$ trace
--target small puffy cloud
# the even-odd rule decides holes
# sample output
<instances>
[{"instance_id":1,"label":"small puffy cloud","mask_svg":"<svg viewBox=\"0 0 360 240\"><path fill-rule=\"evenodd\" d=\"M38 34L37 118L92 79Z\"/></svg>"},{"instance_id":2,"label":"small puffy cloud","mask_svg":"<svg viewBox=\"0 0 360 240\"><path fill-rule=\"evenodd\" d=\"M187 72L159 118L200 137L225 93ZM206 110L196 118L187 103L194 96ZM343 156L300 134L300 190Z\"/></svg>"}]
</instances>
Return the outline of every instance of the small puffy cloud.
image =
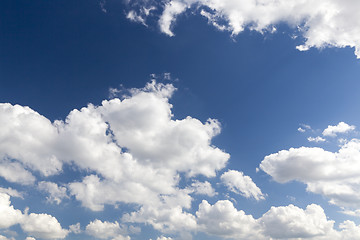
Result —
<instances>
[{"instance_id":1,"label":"small puffy cloud","mask_svg":"<svg viewBox=\"0 0 360 240\"><path fill-rule=\"evenodd\" d=\"M191 191L193 191L195 194L206 195L210 197L212 197L216 195L217 193L216 194L215 190L208 181L202 182L196 181L191 184L190 192Z\"/></svg>"},{"instance_id":2,"label":"small puffy cloud","mask_svg":"<svg viewBox=\"0 0 360 240\"><path fill-rule=\"evenodd\" d=\"M325 139L319 136L315 137L309 137L306 139L310 142L314 142L319 143L317 142L322 142L327 141Z\"/></svg>"},{"instance_id":3,"label":"small puffy cloud","mask_svg":"<svg viewBox=\"0 0 360 240\"><path fill-rule=\"evenodd\" d=\"M24 232L25 232L32 236L47 239L62 239L66 237L68 233L68 230L63 229L60 224L55 217L47 214L37 214L33 213L27 214L28 213L23 214L21 211L16 209L11 205L10 196L4 193L0 193L0 228L8 228L19 223Z\"/></svg>"},{"instance_id":4,"label":"small puffy cloud","mask_svg":"<svg viewBox=\"0 0 360 240\"><path fill-rule=\"evenodd\" d=\"M338 152L333 152L327 151L321 148L310 148L306 147L294 148L287 150L283 150L265 157L261 163L260 168L272 177L277 182L283 183L295 180L307 184L307 191L323 195L328 198L330 203L346 208L351 208L360 209L360 176L359 178L360 165L358 160L360 157L360 139L353 139L342 145Z\"/></svg>"},{"instance_id":5,"label":"small puffy cloud","mask_svg":"<svg viewBox=\"0 0 360 240\"><path fill-rule=\"evenodd\" d=\"M47 197L47 201L51 202L49 203L53 203L60 204L63 198L69 198L66 192L68 192L67 191L66 187L60 186L59 187L56 183L50 182L42 181L38 183L38 186L39 190L47 192L50 195Z\"/></svg>"},{"instance_id":6,"label":"small puffy cloud","mask_svg":"<svg viewBox=\"0 0 360 240\"><path fill-rule=\"evenodd\" d=\"M69 231L62 228L60 224L55 217L52 216L47 214L39 214L31 213L28 215L26 215L21 223L21 227L24 231L30 235L38 238L51 239L62 239L66 237Z\"/></svg>"},{"instance_id":7,"label":"small puffy cloud","mask_svg":"<svg viewBox=\"0 0 360 240\"><path fill-rule=\"evenodd\" d=\"M172 238L168 237L160 236L162 237L159 237L155 240L172 240Z\"/></svg>"},{"instance_id":8,"label":"small puffy cloud","mask_svg":"<svg viewBox=\"0 0 360 240\"><path fill-rule=\"evenodd\" d=\"M221 175L221 178L222 182L226 185L229 190L235 193L240 194L245 197L247 198L251 198L251 197L257 200L264 199L265 199L264 195L261 191L259 187L257 187L250 177L245 175L241 172L234 170L230 170Z\"/></svg>"},{"instance_id":9,"label":"small puffy cloud","mask_svg":"<svg viewBox=\"0 0 360 240\"><path fill-rule=\"evenodd\" d=\"M16 162L12 162L8 160L4 157L0 162L0 176L4 178L6 181L10 182L19 183L25 185L30 185L34 183L35 182L35 178L32 174L32 173L25 169L20 163Z\"/></svg>"},{"instance_id":10,"label":"small puffy cloud","mask_svg":"<svg viewBox=\"0 0 360 240\"><path fill-rule=\"evenodd\" d=\"M199 205L199 209L196 213L198 225L198 229L210 235L220 236L225 238L244 239L262 239L262 236L260 226L257 221L250 215L246 215L244 211L238 211L233 205L230 201L226 200L218 201L213 205L209 204L206 200L203 200L201 204Z\"/></svg>"},{"instance_id":11,"label":"small puffy cloud","mask_svg":"<svg viewBox=\"0 0 360 240\"><path fill-rule=\"evenodd\" d=\"M334 221L328 221L323 209L318 205L313 204L307 206L305 210L292 205L281 207L273 207L261 217L260 221L263 226L264 230L264 234L273 238L278 239L308 238L318 236L325 235L331 231L334 225Z\"/></svg>"},{"instance_id":12,"label":"small puffy cloud","mask_svg":"<svg viewBox=\"0 0 360 240\"><path fill-rule=\"evenodd\" d=\"M110 239L110 238L114 240L128 240L131 238L123 236L124 231L117 221L113 223L105 221L103 222L97 219L87 224L85 232L89 235L99 239Z\"/></svg>"},{"instance_id":13,"label":"small puffy cloud","mask_svg":"<svg viewBox=\"0 0 360 240\"><path fill-rule=\"evenodd\" d=\"M303 132L302 133L306 131L306 130L300 127L297 129L299 132Z\"/></svg>"},{"instance_id":14,"label":"small puffy cloud","mask_svg":"<svg viewBox=\"0 0 360 240\"><path fill-rule=\"evenodd\" d=\"M325 136L327 136L334 137L338 135L336 134L342 133L346 133L354 130L355 128L355 126L351 125L346 124L348 123L343 122L339 122L338 125L333 126L331 125L330 125L324 130L322 134Z\"/></svg>"},{"instance_id":15,"label":"small puffy cloud","mask_svg":"<svg viewBox=\"0 0 360 240\"><path fill-rule=\"evenodd\" d=\"M33 237L28 237L24 240L37 240Z\"/></svg>"},{"instance_id":16,"label":"small puffy cloud","mask_svg":"<svg viewBox=\"0 0 360 240\"><path fill-rule=\"evenodd\" d=\"M259 32L263 34L266 32L272 33L276 32L276 25L285 23L293 29L295 35L304 38L304 43L296 47L299 51L305 51L313 47L319 48L330 47L340 47L338 48L350 47L355 49L355 55L360 59L360 31L358 31L360 25L360 21L357 15L360 9L360 3L356 0L328 0L318 1L310 0L298 1L294 0L262 1L245 0L241 1L225 0L220 1L216 0L162 0L160 1L129 1L130 11L137 11L138 18L146 21L146 13L141 13L141 8L157 8L160 14L158 23L161 31L169 36L174 36L172 29L179 15L189 11L193 13L199 13L208 20L209 23L221 31L229 31L234 36L242 32L246 29Z\"/></svg>"},{"instance_id":17,"label":"small puffy cloud","mask_svg":"<svg viewBox=\"0 0 360 240\"><path fill-rule=\"evenodd\" d=\"M80 223L77 223L69 226L69 231L75 234L78 234L82 232L80 227Z\"/></svg>"}]
</instances>

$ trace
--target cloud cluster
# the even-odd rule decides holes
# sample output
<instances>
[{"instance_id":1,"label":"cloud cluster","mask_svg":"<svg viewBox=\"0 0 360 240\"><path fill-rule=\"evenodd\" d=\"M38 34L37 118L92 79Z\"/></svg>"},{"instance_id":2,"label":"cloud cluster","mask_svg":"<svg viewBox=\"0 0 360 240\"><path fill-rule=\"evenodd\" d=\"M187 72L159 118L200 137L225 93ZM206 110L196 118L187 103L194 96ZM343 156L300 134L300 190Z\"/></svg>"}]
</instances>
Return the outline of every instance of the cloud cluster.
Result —
<instances>
[{"instance_id":1,"label":"cloud cluster","mask_svg":"<svg viewBox=\"0 0 360 240\"><path fill-rule=\"evenodd\" d=\"M4 193L0 193L0 229L8 228L14 225L19 224L23 230L23 231L32 236L45 239L62 239L66 237L68 233L68 230L62 228L60 224L57 219L50 215L46 214L41 214L31 213L29 214L26 210L24 214L19 210L14 208L11 204L10 200L10 196Z\"/></svg>"},{"instance_id":2,"label":"cloud cluster","mask_svg":"<svg viewBox=\"0 0 360 240\"><path fill-rule=\"evenodd\" d=\"M360 21L357 15L360 9L360 3L356 0L324 0L322 1L310 0L299 1L295 0L273 0L269 1L241 0L237 1L229 0L171 0L153 1L133 0L128 2L131 7L128 16L129 19L146 24L146 19L151 15L151 11L156 10L153 14L154 15L161 10L158 22L161 31L170 36L174 35L172 28L178 16L187 11L199 12L203 16L214 26L218 29L224 31L229 31L233 35L237 35L247 28L253 31L257 31L261 33L276 31L275 25L285 23L295 30L295 34L305 39L305 42L296 48L302 51L307 50L312 47L320 48L329 47L350 47L355 48L355 55L360 59L360 25Z\"/></svg>"},{"instance_id":3,"label":"cloud cluster","mask_svg":"<svg viewBox=\"0 0 360 240\"><path fill-rule=\"evenodd\" d=\"M341 146L338 152L333 152L327 151L321 148L313 147L290 148L289 150L283 150L265 157L261 163L260 168L272 177L277 182L283 183L295 180L305 183L308 191L326 196L332 204L335 204L343 208L360 209L360 176L359 178L360 165L358 160L360 157L360 139L352 139Z\"/></svg>"},{"instance_id":4,"label":"cloud cluster","mask_svg":"<svg viewBox=\"0 0 360 240\"><path fill-rule=\"evenodd\" d=\"M249 176L246 176L241 172L234 170L230 170L224 173L223 173L221 177L221 181L226 185L229 190L235 193L240 194L247 198L251 198L251 197L257 200L265 199L264 195L261 191L259 187L256 186L256 185Z\"/></svg>"},{"instance_id":5,"label":"cloud cluster","mask_svg":"<svg viewBox=\"0 0 360 240\"><path fill-rule=\"evenodd\" d=\"M188 186L183 189L179 188L180 174L190 179L200 175L207 177L215 177L217 171L224 168L229 158L228 154L211 144L211 139L220 133L221 126L217 120L210 119L204 123L195 118L173 119L169 99L175 90L172 84L161 84L153 81L141 89L130 89L129 95L103 101L100 106L89 105L81 109L71 111L65 120L52 122L28 107L0 103L0 176L8 181L26 185L37 185L38 189L48 194L47 201L60 204L62 200L73 196L85 207L95 211L102 211L105 204L136 203L139 210L129 214L128 221L150 223L157 229L172 231L183 228L187 228L194 223L193 216L183 211L190 208L192 200L191 193L215 196L215 191L207 181L201 183L194 180L192 186ZM84 177L73 182L59 184L43 180L50 176L61 174L64 164L73 165L88 174ZM28 227L24 227L29 232L33 231Z\"/></svg>"}]
</instances>

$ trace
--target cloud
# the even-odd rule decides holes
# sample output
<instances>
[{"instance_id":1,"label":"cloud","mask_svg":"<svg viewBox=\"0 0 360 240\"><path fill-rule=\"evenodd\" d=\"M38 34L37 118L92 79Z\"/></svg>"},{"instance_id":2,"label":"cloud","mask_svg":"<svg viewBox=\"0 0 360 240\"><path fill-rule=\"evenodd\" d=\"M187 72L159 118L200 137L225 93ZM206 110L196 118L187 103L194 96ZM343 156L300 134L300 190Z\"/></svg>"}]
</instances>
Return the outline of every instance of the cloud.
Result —
<instances>
[{"instance_id":1,"label":"cloud","mask_svg":"<svg viewBox=\"0 0 360 240\"><path fill-rule=\"evenodd\" d=\"M308 137L307 140L310 142L314 142L319 143L317 142L322 142L327 141L325 139L319 136L315 137L316 138L312 137Z\"/></svg>"},{"instance_id":2,"label":"cloud","mask_svg":"<svg viewBox=\"0 0 360 240\"><path fill-rule=\"evenodd\" d=\"M191 184L190 192L191 191L193 191L195 194L206 195L210 197L212 197L216 195L217 193L216 194L215 190L208 181L202 182L196 181Z\"/></svg>"},{"instance_id":3,"label":"cloud","mask_svg":"<svg viewBox=\"0 0 360 240\"><path fill-rule=\"evenodd\" d=\"M24 197L23 198L23 194L22 192L18 192L18 191L9 187L10 188L4 188L0 187L0 193L4 193L12 197L17 197L23 199Z\"/></svg>"},{"instance_id":4,"label":"cloud","mask_svg":"<svg viewBox=\"0 0 360 240\"><path fill-rule=\"evenodd\" d=\"M16 209L11 205L10 196L4 193L0 193L0 228L8 228L14 225L19 224L23 230L23 231L32 236L40 238L49 239L62 239L66 237L68 233L68 230L63 229L60 224L55 217L47 214L38 214L32 213L28 214L27 211L23 214L21 211Z\"/></svg>"},{"instance_id":5,"label":"cloud","mask_svg":"<svg viewBox=\"0 0 360 240\"><path fill-rule=\"evenodd\" d=\"M221 177L221 181L226 185L229 190L233 192L241 195L247 198L251 198L251 197L257 200L265 199L264 195L261 191L252 180L249 176L246 176L241 172L234 170L228 170L227 172L223 173Z\"/></svg>"},{"instance_id":6,"label":"cloud","mask_svg":"<svg viewBox=\"0 0 360 240\"><path fill-rule=\"evenodd\" d=\"M199 225L198 229L205 232L210 235L220 236L225 238L248 239L262 239L261 230L259 225L257 221L251 215L247 215L242 211L237 211L231 202L227 200L222 200L217 202L213 205L209 204L206 200L203 200L201 204L199 205L199 209L196 213L197 219Z\"/></svg>"},{"instance_id":7,"label":"cloud","mask_svg":"<svg viewBox=\"0 0 360 240\"><path fill-rule=\"evenodd\" d=\"M193 12L198 13L207 18L208 22L221 31L229 31L232 35L236 35L247 29L262 33L275 31L275 26L284 23L293 28L295 33L304 39L304 43L296 47L301 51L305 51L312 47L320 48L329 47L350 47L355 48L355 54L359 59L360 55L360 30L360 21L357 16L360 9L360 3L356 0L326 0L322 1L310 0L298 1L294 0L264 1L243 0L239 1L225 0L221 1L215 0L163 0L158 2L150 1L131 1L130 8L134 11L141 11L136 9L153 7L161 10L158 23L162 32L170 36L174 36L172 29L179 15L189 10ZM143 21L146 21L146 14L137 13Z\"/></svg>"},{"instance_id":8,"label":"cloud","mask_svg":"<svg viewBox=\"0 0 360 240\"><path fill-rule=\"evenodd\" d=\"M355 128L355 126L351 125L346 124L348 123L343 122L339 122L338 125L334 126L330 125L324 130L322 134L325 136L327 136L334 137L338 135L336 134L342 133L346 133L354 130Z\"/></svg>"},{"instance_id":9,"label":"cloud","mask_svg":"<svg viewBox=\"0 0 360 240\"><path fill-rule=\"evenodd\" d=\"M281 239L296 239L325 240L330 239L334 240L351 239L358 239L360 236L360 227L351 221L345 221L339 225L340 232L334 228L334 221L328 219L321 206L314 204L308 205L305 210L293 205L273 207L259 218L257 219L250 215L246 215L244 211L236 209L230 201L226 200L221 200L212 205L205 200L203 202L199 205L199 209L196 213L197 219L199 225L198 229L208 234L224 238L243 240L248 240L252 239L256 240Z\"/></svg>"},{"instance_id":10,"label":"cloud","mask_svg":"<svg viewBox=\"0 0 360 240\"><path fill-rule=\"evenodd\" d=\"M113 223L105 221L103 222L97 219L87 224L85 232L89 235L99 239L110 239L110 238L114 240L130 240L130 237L126 237L122 235L125 231L119 224L116 220L114 223Z\"/></svg>"},{"instance_id":11,"label":"cloud","mask_svg":"<svg viewBox=\"0 0 360 240\"><path fill-rule=\"evenodd\" d=\"M328 221L323 209L319 205L313 204L307 206L305 210L299 208L293 205L282 207L273 207L266 213L262 216L260 221L264 228L264 234L273 238L278 239L303 238L308 238L325 235L331 231L334 225L334 221Z\"/></svg>"},{"instance_id":12,"label":"cloud","mask_svg":"<svg viewBox=\"0 0 360 240\"><path fill-rule=\"evenodd\" d=\"M80 227L80 223L77 223L69 226L69 231L75 234L80 234L82 232Z\"/></svg>"},{"instance_id":13,"label":"cloud","mask_svg":"<svg viewBox=\"0 0 360 240\"><path fill-rule=\"evenodd\" d=\"M55 203L59 205L64 198L69 198L68 194L67 196L67 191L66 187L59 186L55 183L51 182L42 181L38 183L38 186L39 190L47 192L49 195L47 198L48 202L53 203Z\"/></svg>"},{"instance_id":14,"label":"cloud","mask_svg":"<svg viewBox=\"0 0 360 240\"><path fill-rule=\"evenodd\" d=\"M294 148L287 150L283 150L265 157L261 163L260 168L272 177L277 182L283 183L295 180L307 184L307 191L323 195L329 199L330 203L335 204L341 207L360 209L360 176L359 178L360 165L358 160L360 157L360 139L353 139L342 145L338 152L330 152L320 148L310 148L306 147Z\"/></svg>"}]
</instances>

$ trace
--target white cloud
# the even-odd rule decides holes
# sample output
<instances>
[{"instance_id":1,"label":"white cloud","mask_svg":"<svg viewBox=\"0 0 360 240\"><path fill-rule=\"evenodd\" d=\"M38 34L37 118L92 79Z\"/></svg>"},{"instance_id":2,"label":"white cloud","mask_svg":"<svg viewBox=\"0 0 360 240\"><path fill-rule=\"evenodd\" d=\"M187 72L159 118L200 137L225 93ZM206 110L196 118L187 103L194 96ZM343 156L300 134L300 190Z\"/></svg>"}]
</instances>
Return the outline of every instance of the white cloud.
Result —
<instances>
[{"instance_id":1,"label":"white cloud","mask_svg":"<svg viewBox=\"0 0 360 240\"><path fill-rule=\"evenodd\" d=\"M234 170L230 170L222 174L221 178L222 182L226 185L229 190L236 193L241 195L247 198L251 198L251 197L257 200L264 199L265 199L264 195L261 191L259 187L256 186L256 185L249 176L246 176L241 172Z\"/></svg>"},{"instance_id":2,"label":"white cloud","mask_svg":"<svg viewBox=\"0 0 360 240\"><path fill-rule=\"evenodd\" d=\"M0 240L16 240L12 237L13 238L8 238L2 235L0 235ZM27 240L27 239L26 238L26 240Z\"/></svg>"},{"instance_id":3,"label":"white cloud","mask_svg":"<svg viewBox=\"0 0 360 240\"><path fill-rule=\"evenodd\" d=\"M314 142L319 143L317 142L322 142L327 141L325 139L319 136L315 137L309 137L306 139L310 142Z\"/></svg>"},{"instance_id":4,"label":"white cloud","mask_svg":"<svg viewBox=\"0 0 360 240\"><path fill-rule=\"evenodd\" d=\"M220 133L221 126L217 120L211 119L204 123L192 117L178 120L173 117L169 100L176 88L170 84L159 84L153 81L141 89L129 89L129 95L119 99L104 100L100 106L89 105L79 110L73 109L64 121L56 121L52 123L47 119L29 108L16 105L0 104L0 160L0 173L6 180L26 184L33 184L36 180L32 172L38 172L44 177L61 173L63 164L73 164L81 169L93 173L81 180L66 185L70 193L85 206L95 211L102 211L104 204L135 203L141 205L162 206L163 197L191 199L189 190L180 192L177 186L180 180L180 172L190 178L200 175L207 177L214 177L217 171L224 168L229 158L228 154L211 144L211 139ZM41 181L38 189L49 192L48 200L58 203L67 196L65 186L58 186L54 183ZM189 205L191 201L179 202L181 208ZM212 194L210 187L207 193Z\"/></svg>"},{"instance_id":5,"label":"white cloud","mask_svg":"<svg viewBox=\"0 0 360 240\"><path fill-rule=\"evenodd\" d=\"M32 237L28 237L24 240L36 240L36 239Z\"/></svg>"},{"instance_id":6,"label":"white cloud","mask_svg":"<svg viewBox=\"0 0 360 240\"><path fill-rule=\"evenodd\" d=\"M306 130L300 127L297 129L299 132L303 132L302 133L306 131Z\"/></svg>"},{"instance_id":7,"label":"white cloud","mask_svg":"<svg viewBox=\"0 0 360 240\"><path fill-rule=\"evenodd\" d=\"M355 126L351 125L346 124L348 123L343 122L339 122L338 125L334 126L330 125L324 130L322 134L325 136L335 137L339 133L346 133L354 130L355 128Z\"/></svg>"},{"instance_id":8,"label":"white cloud","mask_svg":"<svg viewBox=\"0 0 360 240\"><path fill-rule=\"evenodd\" d=\"M264 234L273 238L278 239L306 238L318 236L325 235L331 231L334 225L334 221L328 221L323 209L318 205L313 204L307 206L305 210L299 208L293 205L282 207L273 207L266 213L262 216L260 221L264 228Z\"/></svg>"},{"instance_id":9,"label":"white cloud","mask_svg":"<svg viewBox=\"0 0 360 240\"><path fill-rule=\"evenodd\" d=\"M172 240L172 238L168 237L160 236L162 237L158 237L157 240Z\"/></svg>"},{"instance_id":10,"label":"white cloud","mask_svg":"<svg viewBox=\"0 0 360 240\"><path fill-rule=\"evenodd\" d=\"M34 179L25 168L29 170L38 171L44 176L48 176L58 174L62 169L62 163L55 156L53 150L58 133L56 127L53 126L50 121L28 107L4 103L0 105L0 124L1 128L0 135L0 158L1 164L8 172L19 171L20 177L11 176L4 174L2 170L0 174L9 181L18 182L24 184L32 184ZM11 163L9 159L15 160Z\"/></svg>"},{"instance_id":11,"label":"white cloud","mask_svg":"<svg viewBox=\"0 0 360 240\"><path fill-rule=\"evenodd\" d=\"M82 232L80 227L80 223L77 223L69 226L69 231L75 234L80 234Z\"/></svg>"},{"instance_id":12,"label":"white cloud","mask_svg":"<svg viewBox=\"0 0 360 240\"><path fill-rule=\"evenodd\" d=\"M14 208L11 204L10 200L10 196L4 193L0 193L0 229L3 228L8 228L11 226L21 222L23 218L22 212L19 210L14 209Z\"/></svg>"},{"instance_id":13,"label":"white cloud","mask_svg":"<svg viewBox=\"0 0 360 240\"><path fill-rule=\"evenodd\" d=\"M210 235L214 235L220 237L241 240L293 239L326 240L330 239L332 240L355 239L360 238L360 227L351 221L346 221L340 224L340 231L334 229L334 221L328 219L320 205L313 204L309 205L304 210L293 205L273 207L261 217L257 219L250 215L246 215L245 212L236 209L230 201L224 200L219 201L212 205L205 200L199 205L199 209L196 213L197 219L199 225L198 229Z\"/></svg>"},{"instance_id":14,"label":"white cloud","mask_svg":"<svg viewBox=\"0 0 360 240\"><path fill-rule=\"evenodd\" d=\"M356 0L324 0L322 1L310 0L299 1L295 0L261 1L245 0L240 1L226 0L163 0L158 2L140 1L131 1L138 3L132 5L136 10L145 6L159 7L163 9L159 19L160 30L164 33L170 36L174 35L172 27L176 21L178 16L190 9L194 12L200 12L201 15L207 18L210 24L223 31L228 31L235 35L239 34L247 28L261 33L268 32L274 32L277 24L285 23L291 27L297 35L302 36L305 42L301 45L297 46L297 50L304 51L312 47L320 48L329 47L350 47L355 48L355 54L359 59L360 55L360 21L357 15L360 9L360 3Z\"/></svg>"},{"instance_id":15,"label":"white cloud","mask_svg":"<svg viewBox=\"0 0 360 240\"><path fill-rule=\"evenodd\" d=\"M25 185L29 185L34 183L35 181L35 177L19 163L17 162L12 162L8 160L4 157L0 162L0 176L2 177L9 182L13 182L18 183Z\"/></svg>"},{"instance_id":16,"label":"white cloud","mask_svg":"<svg viewBox=\"0 0 360 240\"><path fill-rule=\"evenodd\" d=\"M66 237L69 231L62 228L60 224L55 217L52 216L47 214L40 214L30 213L29 215L25 214L24 217L23 221L21 223L21 227L24 231L30 235L38 238L51 239L62 239Z\"/></svg>"},{"instance_id":17,"label":"white cloud","mask_svg":"<svg viewBox=\"0 0 360 240\"><path fill-rule=\"evenodd\" d=\"M212 197L216 195L217 193L216 194L215 190L208 181L202 182L196 181L191 184L191 188L189 190L193 191L195 194L206 195L210 197Z\"/></svg>"},{"instance_id":18,"label":"white cloud","mask_svg":"<svg viewBox=\"0 0 360 240\"><path fill-rule=\"evenodd\" d=\"M59 187L56 183L50 182L42 181L38 183L38 186L39 190L47 192L49 195L47 198L47 200L51 203L61 204L62 199L67 198L69 198L66 192L68 192L67 191L66 187L60 186Z\"/></svg>"},{"instance_id":19,"label":"white cloud","mask_svg":"<svg viewBox=\"0 0 360 240\"><path fill-rule=\"evenodd\" d=\"M27 212L23 214L20 210L15 209L11 204L9 195L0 192L0 228L8 228L19 223L24 232L25 232L32 236L47 239L61 239L65 238L68 233L68 230L63 229L57 219L50 215L46 214L38 214L32 213L28 214Z\"/></svg>"},{"instance_id":20,"label":"white cloud","mask_svg":"<svg viewBox=\"0 0 360 240\"><path fill-rule=\"evenodd\" d=\"M18 192L18 191L9 187L10 188L4 188L0 187L0 193L4 193L12 197L17 197L23 199L24 197L23 198L23 194L22 192Z\"/></svg>"},{"instance_id":21,"label":"white cloud","mask_svg":"<svg viewBox=\"0 0 360 240\"><path fill-rule=\"evenodd\" d=\"M199 205L199 209L196 213L197 219L199 225L198 229L205 232L210 235L220 236L225 238L244 239L262 239L261 230L259 225L257 221L251 215L247 215L242 211L236 210L232 203L227 200L218 201L213 205L209 204L206 200L203 200L201 204Z\"/></svg>"},{"instance_id":22,"label":"white cloud","mask_svg":"<svg viewBox=\"0 0 360 240\"><path fill-rule=\"evenodd\" d=\"M313 148L303 147L280 151L277 153L266 156L259 167L268 174L272 176L275 181L283 183L295 180L305 183L308 191L326 196L332 204L335 204L341 207L360 209L360 179L359 174L360 168L360 164L358 160L360 157L360 139L354 139L342 145L338 152L333 153L320 148Z\"/></svg>"},{"instance_id":23,"label":"white cloud","mask_svg":"<svg viewBox=\"0 0 360 240\"><path fill-rule=\"evenodd\" d=\"M125 233L125 230L121 227L117 221L113 223L105 221L103 222L97 219L88 224L85 231L87 234L99 239L108 239L112 238L114 240L130 240L130 237L126 236L126 237L122 235Z\"/></svg>"}]
</instances>

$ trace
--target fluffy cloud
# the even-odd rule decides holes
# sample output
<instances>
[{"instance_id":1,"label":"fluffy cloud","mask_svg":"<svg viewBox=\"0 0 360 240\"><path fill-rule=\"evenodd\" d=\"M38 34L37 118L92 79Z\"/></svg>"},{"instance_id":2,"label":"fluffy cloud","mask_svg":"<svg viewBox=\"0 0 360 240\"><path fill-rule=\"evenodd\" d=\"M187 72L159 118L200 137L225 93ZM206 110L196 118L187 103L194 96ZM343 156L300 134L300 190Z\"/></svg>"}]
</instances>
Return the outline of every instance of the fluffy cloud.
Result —
<instances>
[{"instance_id":1,"label":"fluffy cloud","mask_svg":"<svg viewBox=\"0 0 360 240\"><path fill-rule=\"evenodd\" d=\"M331 232L335 221L328 221L326 216L322 208L317 205L313 204L307 206L305 210L299 208L295 206L291 205L283 207L273 207L266 213L262 216L260 221L263 226L265 235L277 239L305 238L307 238L326 235Z\"/></svg>"},{"instance_id":2,"label":"fluffy cloud","mask_svg":"<svg viewBox=\"0 0 360 240\"><path fill-rule=\"evenodd\" d=\"M276 28L274 26L281 23L286 23L291 27L296 29L295 33L304 38L305 42L296 48L302 51L307 50L312 47L320 48L329 47L351 47L355 48L355 54L359 59L360 55L360 21L357 15L360 9L360 3L356 0L326 0L322 1L310 0L299 1L295 0L263 1L245 0L238 1L228 0L219 1L217 0L176 0L148 1L129 1L132 9L129 13L133 16L137 11L136 19L140 22L145 23L148 15L141 10L145 8L152 9L161 9L161 13L159 19L159 25L162 32L170 36L174 35L172 27L179 15L189 10L198 12L208 20L210 24L223 31L225 30L231 32L233 36L241 33L245 28L263 33L267 31L274 32Z\"/></svg>"},{"instance_id":3,"label":"fluffy cloud","mask_svg":"<svg viewBox=\"0 0 360 240\"><path fill-rule=\"evenodd\" d=\"M309 137L306 139L310 142L314 142L319 143L317 142L322 142L327 141L325 139L319 136L315 137Z\"/></svg>"},{"instance_id":4,"label":"fluffy cloud","mask_svg":"<svg viewBox=\"0 0 360 240\"><path fill-rule=\"evenodd\" d=\"M47 214L38 214L32 213L28 214L26 211L24 214L19 210L15 209L11 204L9 195L0 192L0 228L8 228L19 223L24 232L25 232L32 236L47 239L62 239L66 237L68 233L68 231L62 228L59 222L54 217Z\"/></svg>"},{"instance_id":5,"label":"fluffy cloud","mask_svg":"<svg viewBox=\"0 0 360 240\"><path fill-rule=\"evenodd\" d=\"M230 170L222 174L221 178L222 182L226 185L229 190L236 193L248 198L254 197L256 200L265 199L265 198L263 194L260 189L256 185L249 176L246 176L241 172L234 170Z\"/></svg>"},{"instance_id":6,"label":"fluffy cloud","mask_svg":"<svg viewBox=\"0 0 360 240\"><path fill-rule=\"evenodd\" d=\"M24 217L23 221L20 223L23 230L24 231L30 235L38 238L49 239L62 239L66 237L68 233L68 230L62 229L61 225L60 224L55 217L52 216L47 214L40 214L30 213L29 215L25 214Z\"/></svg>"},{"instance_id":7,"label":"fluffy cloud","mask_svg":"<svg viewBox=\"0 0 360 240\"><path fill-rule=\"evenodd\" d=\"M130 240L130 237L126 236L126 237L122 235L126 231L119 225L118 221L113 223L105 221L103 222L97 219L96 220L91 222L86 226L86 230L85 230L87 234L99 239L108 239L112 238L114 240Z\"/></svg>"},{"instance_id":8,"label":"fluffy cloud","mask_svg":"<svg viewBox=\"0 0 360 240\"><path fill-rule=\"evenodd\" d=\"M61 185L43 180L38 182L38 189L49 194L48 200L59 204L64 198L68 198L67 191L84 206L94 211L102 211L105 204L136 203L138 210L123 217L129 222L141 222L151 224L157 229L167 232L175 232L184 229L196 229L195 217L183 210L190 209L192 200L191 193L215 196L215 192L208 181L201 183L194 180L195 176L215 177L217 171L224 168L229 158L228 154L211 144L211 139L220 133L221 126L217 120L210 119L204 123L194 118L174 119L169 100L176 88L170 84L159 84L153 81L141 89L130 89L128 95L108 100L104 100L100 106L89 105L80 109L71 111L64 121L59 120L52 122L29 108L16 105L0 104L0 130L5 129L0 134L0 157L4 172L0 169L0 173L6 180L23 184L35 184L37 175L42 180L49 176L60 174L64 164L71 164L81 171L90 173L81 179ZM58 238L67 234L51 216L45 214L39 215L29 214L22 223L23 230L36 237L51 237L46 231L59 230ZM181 189L178 187L182 174L194 183ZM38 231L32 223L45 220L52 225ZM8 174L8 168L20 173L16 179L11 178L17 174Z\"/></svg>"},{"instance_id":9,"label":"fluffy cloud","mask_svg":"<svg viewBox=\"0 0 360 240\"><path fill-rule=\"evenodd\" d=\"M190 192L191 191L195 193L195 194L206 195L212 197L216 195L217 193L216 194L215 190L208 181L202 182L196 181L191 184Z\"/></svg>"},{"instance_id":10,"label":"fluffy cloud","mask_svg":"<svg viewBox=\"0 0 360 240\"><path fill-rule=\"evenodd\" d=\"M342 146L338 152L330 152L320 148L313 148L303 147L280 151L277 153L266 156L259 167L268 174L272 176L275 181L283 183L295 180L305 183L308 191L323 195L329 198L330 203L335 204L341 207L347 207L360 209L360 176L359 178L360 165L358 160L360 157L360 139L353 139Z\"/></svg>"},{"instance_id":11,"label":"fluffy cloud","mask_svg":"<svg viewBox=\"0 0 360 240\"><path fill-rule=\"evenodd\" d=\"M355 128L355 126L351 125L346 124L348 123L343 122L339 122L338 125L334 126L330 125L324 130L322 134L325 136L327 136L334 137L338 135L336 134L342 133L346 133L354 130Z\"/></svg>"},{"instance_id":12,"label":"fluffy cloud","mask_svg":"<svg viewBox=\"0 0 360 240\"><path fill-rule=\"evenodd\" d=\"M17 197L23 199L23 193L17 191L17 190L10 188L4 188L0 187L0 193L4 193L12 197Z\"/></svg>"},{"instance_id":13,"label":"fluffy cloud","mask_svg":"<svg viewBox=\"0 0 360 240\"><path fill-rule=\"evenodd\" d=\"M18 223L22 222L23 216L22 212L19 210L14 209L14 208L11 204L10 200L10 196L4 193L0 193L0 229L3 228L7 228Z\"/></svg>"},{"instance_id":14,"label":"fluffy cloud","mask_svg":"<svg viewBox=\"0 0 360 240\"><path fill-rule=\"evenodd\" d=\"M220 236L225 238L248 239L262 239L261 230L259 225L257 221L250 215L246 215L242 210L238 211L229 200L217 201L214 205L209 204L206 200L203 200L201 204L199 205L199 209L196 213L197 219L199 226L198 228L208 234L213 235Z\"/></svg>"},{"instance_id":15,"label":"fluffy cloud","mask_svg":"<svg viewBox=\"0 0 360 240\"><path fill-rule=\"evenodd\" d=\"M246 215L243 211L236 209L231 202L226 200L216 202L213 206L204 200L199 206L199 210L196 212L197 220L199 225L198 229L208 234L230 239L245 240L254 239L258 240L279 239L296 239L325 240L330 239L334 240L351 239L358 239L360 236L360 227L351 221L345 221L339 225L340 231L334 229L334 221L328 219L323 210L319 205L313 204L307 206L305 210L293 205L273 207L261 217L257 219L250 215Z\"/></svg>"},{"instance_id":16,"label":"fluffy cloud","mask_svg":"<svg viewBox=\"0 0 360 240\"><path fill-rule=\"evenodd\" d=\"M67 191L66 187L59 186L55 183L43 181L42 181L38 183L38 186L39 190L47 192L49 195L47 198L48 201L52 203L60 204L63 198L68 198Z\"/></svg>"}]
</instances>

